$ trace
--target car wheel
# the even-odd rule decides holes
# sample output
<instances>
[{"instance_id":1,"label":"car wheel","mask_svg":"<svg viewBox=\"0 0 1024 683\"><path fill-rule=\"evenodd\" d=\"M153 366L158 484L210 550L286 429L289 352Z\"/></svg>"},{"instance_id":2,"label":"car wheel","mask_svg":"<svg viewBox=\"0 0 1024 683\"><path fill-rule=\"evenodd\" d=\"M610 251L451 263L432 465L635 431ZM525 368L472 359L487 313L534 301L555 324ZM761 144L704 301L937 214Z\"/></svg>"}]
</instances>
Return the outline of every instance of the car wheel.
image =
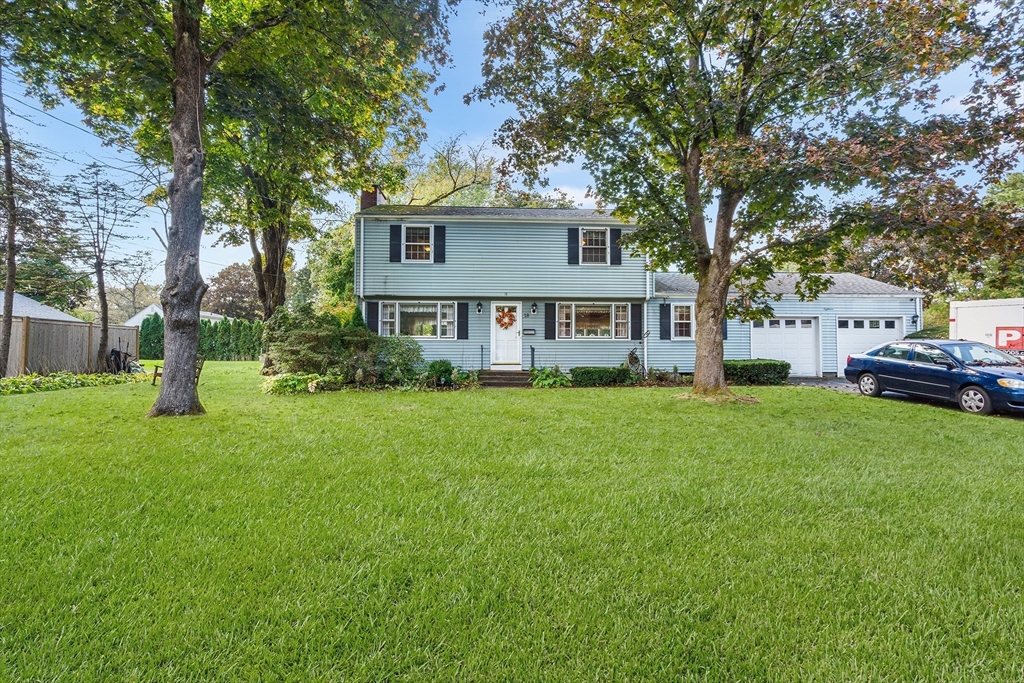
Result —
<instances>
[{"instance_id":1,"label":"car wheel","mask_svg":"<svg viewBox=\"0 0 1024 683\"><path fill-rule=\"evenodd\" d=\"M879 396L882 392L880 384L877 378L873 373L868 372L861 375L858 380L858 386L861 393L866 396L873 397Z\"/></svg>"},{"instance_id":2,"label":"car wheel","mask_svg":"<svg viewBox=\"0 0 1024 683\"><path fill-rule=\"evenodd\" d=\"M965 412L976 414L987 415L993 412L992 402L988 393L980 387L974 386L969 386L960 391L958 395L958 403L961 409Z\"/></svg>"}]
</instances>

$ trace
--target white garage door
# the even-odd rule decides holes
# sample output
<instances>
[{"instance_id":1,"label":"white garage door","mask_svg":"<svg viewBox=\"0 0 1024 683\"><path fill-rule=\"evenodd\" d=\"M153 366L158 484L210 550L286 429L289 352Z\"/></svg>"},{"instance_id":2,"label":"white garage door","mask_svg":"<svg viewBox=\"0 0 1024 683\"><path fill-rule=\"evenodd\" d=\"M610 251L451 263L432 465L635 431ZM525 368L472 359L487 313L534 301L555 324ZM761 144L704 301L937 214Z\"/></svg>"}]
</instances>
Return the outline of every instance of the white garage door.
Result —
<instances>
[{"instance_id":1,"label":"white garage door","mask_svg":"<svg viewBox=\"0 0 1024 683\"><path fill-rule=\"evenodd\" d=\"M902 318L859 317L839 317L837 321L837 357L840 374L845 367L847 356L857 353L862 353L882 343L903 339Z\"/></svg>"},{"instance_id":2,"label":"white garage door","mask_svg":"<svg viewBox=\"0 0 1024 683\"><path fill-rule=\"evenodd\" d=\"M788 361L791 365L791 375L806 377L819 376L819 356L820 348L817 318L786 317L753 322L751 332L751 353L753 358L768 358Z\"/></svg>"}]
</instances>

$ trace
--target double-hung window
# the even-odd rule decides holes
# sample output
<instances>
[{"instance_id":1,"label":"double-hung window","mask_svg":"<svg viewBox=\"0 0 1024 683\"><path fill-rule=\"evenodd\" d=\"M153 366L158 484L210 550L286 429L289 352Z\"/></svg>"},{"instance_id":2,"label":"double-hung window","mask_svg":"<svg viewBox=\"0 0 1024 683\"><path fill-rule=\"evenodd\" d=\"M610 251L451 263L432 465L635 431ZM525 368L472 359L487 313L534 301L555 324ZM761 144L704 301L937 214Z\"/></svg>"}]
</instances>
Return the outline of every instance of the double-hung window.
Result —
<instances>
[{"instance_id":1,"label":"double-hung window","mask_svg":"<svg viewBox=\"0 0 1024 683\"><path fill-rule=\"evenodd\" d=\"M379 334L382 336L394 336L396 329L396 303L382 303L380 307L380 327Z\"/></svg>"},{"instance_id":2,"label":"double-hung window","mask_svg":"<svg viewBox=\"0 0 1024 683\"><path fill-rule=\"evenodd\" d=\"M672 329L672 339L693 339L693 306L690 304L673 304Z\"/></svg>"},{"instance_id":3,"label":"double-hung window","mask_svg":"<svg viewBox=\"0 0 1024 683\"><path fill-rule=\"evenodd\" d=\"M419 262L432 263L433 231L432 226L424 225L404 225L403 230L403 262Z\"/></svg>"},{"instance_id":4,"label":"double-hung window","mask_svg":"<svg viewBox=\"0 0 1024 683\"><path fill-rule=\"evenodd\" d=\"M430 302L426 303L382 302L380 312L380 335L385 336L393 336L397 334L419 338L452 339L456 338L456 307L454 303L443 302L439 303Z\"/></svg>"},{"instance_id":5,"label":"double-hung window","mask_svg":"<svg viewBox=\"0 0 1024 683\"><path fill-rule=\"evenodd\" d=\"M558 304L558 339L629 339L629 304Z\"/></svg>"},{"instance_id":6,"label":"double-hung window","mask_svg":"<svg viewBox=\"0 0 1024 683\"><path fill-rule=\"evenodd\" d=\"M581 253L580 263L585 264L596 264L607 265L609 262L609 234L608 229L601 229L581 228L581 234L580 245Z\"/></svg>"}]
</instances>

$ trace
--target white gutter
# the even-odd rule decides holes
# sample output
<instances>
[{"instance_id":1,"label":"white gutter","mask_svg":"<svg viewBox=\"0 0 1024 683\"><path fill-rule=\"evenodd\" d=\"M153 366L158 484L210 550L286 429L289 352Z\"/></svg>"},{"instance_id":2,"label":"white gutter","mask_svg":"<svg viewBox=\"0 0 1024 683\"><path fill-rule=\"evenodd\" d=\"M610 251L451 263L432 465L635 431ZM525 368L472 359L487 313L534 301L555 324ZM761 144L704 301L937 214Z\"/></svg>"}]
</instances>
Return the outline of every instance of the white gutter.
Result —
<instances>
[{"instance_id":1,"label":"white gutter","mask_svg":"<svg viewBox=\"0 0 1024 683\"><path fill-rule=\"evenodd\" d=\"M364 283L365 262L364 255L365 226L364 219L360 216L359 247L359 262L360 266L358 274L358 287L357 289L360 300L364 297L365 290Z\"/></svg>"},{"instance_id":2,"label":"white gutter","mask_svg":"<svg viewBox=\"0 0 1024 683\"><path fill-rule=\"evenodd\" d=\"M649 268L650 264L650 258L645 256L645 299L643 308L642 329L643 355L643 365L646 370L648 367L648 341L649 337L646 335L648 323L648 305L651 298L651 283L653 275Z\"/></svg>"}]
</instances>

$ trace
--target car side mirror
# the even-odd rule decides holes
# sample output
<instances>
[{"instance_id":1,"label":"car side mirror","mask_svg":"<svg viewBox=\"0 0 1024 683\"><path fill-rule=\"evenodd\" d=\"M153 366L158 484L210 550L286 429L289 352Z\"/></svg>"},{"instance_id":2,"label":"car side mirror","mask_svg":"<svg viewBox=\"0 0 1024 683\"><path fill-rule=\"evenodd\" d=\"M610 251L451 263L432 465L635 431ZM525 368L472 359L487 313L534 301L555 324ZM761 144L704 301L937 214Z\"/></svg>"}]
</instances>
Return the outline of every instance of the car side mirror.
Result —
<instances>
[{"instance_id":1,"label":"car side mirror","mask_svg":"<svg viewBox=\"0 0 1024 683\"><path fill-rule=\"evenodd\" d=\"M955 367L955 363L950 360L939 360L938 364L948 369L952 369Z\"/></svg>"}]
</instances>

